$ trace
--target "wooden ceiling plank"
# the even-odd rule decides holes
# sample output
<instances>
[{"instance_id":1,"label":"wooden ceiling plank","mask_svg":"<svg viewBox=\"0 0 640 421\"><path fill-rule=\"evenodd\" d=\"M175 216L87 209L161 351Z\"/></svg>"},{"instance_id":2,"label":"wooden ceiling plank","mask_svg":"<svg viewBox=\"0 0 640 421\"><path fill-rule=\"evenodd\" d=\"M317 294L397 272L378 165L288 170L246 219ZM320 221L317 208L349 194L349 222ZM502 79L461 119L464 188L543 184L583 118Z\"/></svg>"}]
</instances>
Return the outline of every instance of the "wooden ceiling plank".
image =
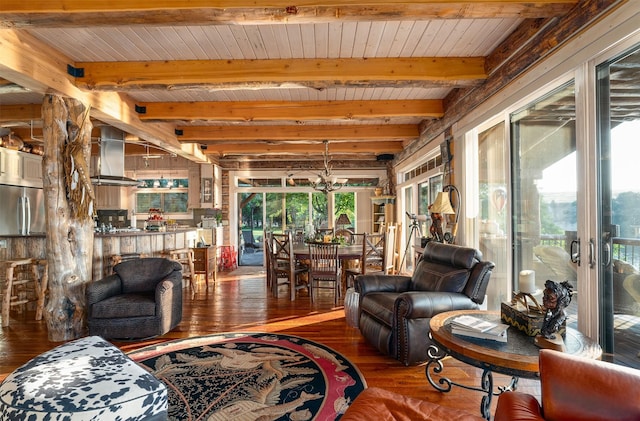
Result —
<instances>
[{"instance_id":1,"label":"wooden ceiling plank","mask_svg":"<svg viewBox=\"0 0 640 421\"><path fill-rule=\"evenodd\" d=\"M416 57L393 58L316 59L240 60L189 60L167 61L91 62L79 62L72 65L77 69L82 69L84 75L75 79L79 87L94 90L115 90L138 89L144 87L175 89L197 85L239 83L261 83L300 84L332 81L336 83L383 81L396 83L400 81L422 81L454 84L458 81L481 81L487 77L484 69L485 61L483 57Z\"/></svg>"},{"instance_id":2,"label":"wooden ceiling plank","mask_svg":"<svg viewBox=\"0 0 640 421\"><path fill-rule=\"evenodd\" d=\"M0 19L0 27L11 28L34 27L66 27L136 25L143 23L155 25L200 25L230 24L239 25L336 22L349 21L383 21L447 19L500 18L534 18L559 16L567 12L579 0L479 0L468 2L452 0L345 0L330 2L309 0L292 4L290 0L273 0L265 4L251 0L233 0L213 1L201 0L186 2L179 0L158 2L117 0L112 1L61 0L51 1L3 0L3 13Z\"/></svg>"},{"instance_id":3,"label":"wooden ceiling plank","mask_svg":"<svg viewBox=\"0 0 640 421\"><path fill-rule=\"evenodd\" d=\"M377 140L414 140L419 136L418 125L352 125L334 126L330 125L320 126L306 126L187 126L177 127L183 133L177 137L180 142L196 142L206 144L210 141L223 140L254 140L258 139L267 140L348 140L361 139L373 142Z\"/></svg>"},{"instance_id":4,"label":"wooden ceiling plank","mask_svg":"<svg viewBox=\"0 0 640 421\"><path fill-rule=\"evenodd\" d=\"M233 154L256 155L275 154L292 155L321 155L324 151L324 146L322 143L318 144L273 144L266 142L256 141L252 143L233 143L209 144L205 152L206 155L212 154L229 155ZM374 154L397 153L403 151L403 142L399 141L389 141L385 142L338 142L329 144L329 155L334 154L348 154L359 153L357 154L369 153Z\"/></svg>"},{"instance_id":5,"label":"wooden ceiling plank","mask_svg":"<svg viewBox=\"0 0 640 421\"><path fill-rule=\"evenodd\" d=\"M172 102L138 103L137 105L145 109L139 116L141 120L208 120L231 121L268 121L329 120L333 119L352 120L372 118L409 117L439 118L444 115L444 109L441 100L386 100L364 101L266 101L244 102Z\"/></svg>"}]
</instances>

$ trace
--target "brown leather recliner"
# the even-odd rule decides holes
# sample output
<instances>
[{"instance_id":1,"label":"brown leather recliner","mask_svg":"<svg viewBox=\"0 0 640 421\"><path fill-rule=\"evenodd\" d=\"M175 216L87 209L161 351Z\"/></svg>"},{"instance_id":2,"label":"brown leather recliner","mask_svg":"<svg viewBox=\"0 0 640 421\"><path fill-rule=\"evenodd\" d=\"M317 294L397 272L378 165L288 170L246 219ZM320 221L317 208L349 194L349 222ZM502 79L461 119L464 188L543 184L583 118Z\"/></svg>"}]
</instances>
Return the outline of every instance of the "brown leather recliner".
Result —
<instances>
[{"instance_id":1,"label":"brown leather recliner","mask_svg":"<svg viewBox=\"0 0 640 421\"><path fill-rule=\"evenodd\" d=\"M540 353L539 365L542 406L534 396L518 392L506 392L501 394L498 400L494 421L522 421L551 420L574 421L640 420L640 371L606 362L578 357L555 351L542 349Z\"/></svg>"},{"instance_id":2,"label":"brown leather recliner","mask_svg":"<svg viewBox=\"0 0 640 421\"><path fill-rule=\"evenodd\" d=\"M477 249L448 244L428 242L412 276L396 275L362 275L356 278L356 291L360 293L359 310L359 328L364 337L381 352L397 359L407 366L427 360L427 350L430 344L428 337L430 318L445 311L472 309L478 309L483 300L494 264L488 261L482 261L482 253Z\"/></svg>"}]
</instances>

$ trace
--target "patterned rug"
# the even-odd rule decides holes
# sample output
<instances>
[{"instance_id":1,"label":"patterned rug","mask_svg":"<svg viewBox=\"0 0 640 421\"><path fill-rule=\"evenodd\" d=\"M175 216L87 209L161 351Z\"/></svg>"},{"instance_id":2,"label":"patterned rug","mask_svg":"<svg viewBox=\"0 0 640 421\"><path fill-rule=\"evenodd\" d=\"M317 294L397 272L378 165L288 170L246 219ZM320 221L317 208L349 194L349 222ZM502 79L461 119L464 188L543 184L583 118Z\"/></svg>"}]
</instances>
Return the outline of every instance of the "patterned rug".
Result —
<instances>
[{"instance_id":1,"label":"patterned rug","mask_svg":"<svg viewBox=\"0 0 640 421\"><path fill-rule=\"evenodd\" d=\"M206 420L210 421L249 420L338 420L351 402L367 386L358 369L343 356L323 345L300 337L268 333L227 333L173 341L142 348L127 355L141 364L167 385L169 393L169 418L175 420Z\"/></svg>"}]
</instances>

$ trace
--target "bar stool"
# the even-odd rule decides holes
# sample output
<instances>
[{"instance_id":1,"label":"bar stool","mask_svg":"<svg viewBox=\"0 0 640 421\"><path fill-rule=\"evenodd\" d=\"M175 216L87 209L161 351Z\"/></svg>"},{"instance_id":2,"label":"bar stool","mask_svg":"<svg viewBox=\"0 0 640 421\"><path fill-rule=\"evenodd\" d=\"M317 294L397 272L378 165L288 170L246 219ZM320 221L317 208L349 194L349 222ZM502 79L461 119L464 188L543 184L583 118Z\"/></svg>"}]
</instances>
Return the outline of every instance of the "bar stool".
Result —
<instances>
[{"instance_id":1,"label":"bar stool","mask_svg":"<svg viewBox=\"0 0 640 421\"><path fill-rule=\"evenodd\" d=\"M162 253L163 256L181 263L182 267L183 267L182 274L183 279L187 279L191 290L192 298L194 298L197 290L197 283L195 278L194 257L194 251L188 248L178 249L166 251Z\"/></svg>"},{"instance_id":2,"label":"bar stool","mask_svg":"<svg viewBox=\"0 0 640 421\"><path fill-rule=\"evenodd\" d=\"M221 245L220 248L221 252L220 253L220 265L222 269L233 269L237 268L237 255L236 251L235 246L231 245Z\"/></svg>"},{"instance_id":3,"label":"bar stool","mask_svg":"<svg viewBox=\"0 0 640 421\"><path fill-rule=\"evenodd\" d=\"M2 306L1 310L3 327L9 326L10 314L11 307L25 304L31 302L36 302L36 313L35 320L41 320L43 315L47 289L48 279L48 265L46 260L42 259L29 259L10 260L2 262L5 267L5 285L3 293ZM29 297L30 292L34 293Z\"/></svg>"}]
</instances>

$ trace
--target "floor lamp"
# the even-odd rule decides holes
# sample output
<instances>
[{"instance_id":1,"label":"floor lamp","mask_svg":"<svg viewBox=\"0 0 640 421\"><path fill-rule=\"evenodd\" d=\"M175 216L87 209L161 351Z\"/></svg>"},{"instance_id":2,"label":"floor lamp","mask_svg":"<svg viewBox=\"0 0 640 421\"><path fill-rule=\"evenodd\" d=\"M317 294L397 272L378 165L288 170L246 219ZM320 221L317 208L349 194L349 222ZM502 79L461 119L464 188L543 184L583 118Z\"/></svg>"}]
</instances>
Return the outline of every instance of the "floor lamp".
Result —
<instances>
[{"instance_id":1,"label":"floor lamp","mask_svg":"<svg viewBox=\"0 0 640 421\"><path fill-rule=\"evenodd\" d=\"M446 185L441 192L439 192L434 203L429 206L429 212L431 213L432 223L430 229L430 233L434 241L442 242L453 243L457 234L459 213L461 202L461 196L459 190L453 185ZM453 223L449 232L444 233L442 227L443 215L456 215ZM451 198L452 194L456 194L456 201L457 207L455 211L452 205Z\"/></svg>"}]
</instances>

